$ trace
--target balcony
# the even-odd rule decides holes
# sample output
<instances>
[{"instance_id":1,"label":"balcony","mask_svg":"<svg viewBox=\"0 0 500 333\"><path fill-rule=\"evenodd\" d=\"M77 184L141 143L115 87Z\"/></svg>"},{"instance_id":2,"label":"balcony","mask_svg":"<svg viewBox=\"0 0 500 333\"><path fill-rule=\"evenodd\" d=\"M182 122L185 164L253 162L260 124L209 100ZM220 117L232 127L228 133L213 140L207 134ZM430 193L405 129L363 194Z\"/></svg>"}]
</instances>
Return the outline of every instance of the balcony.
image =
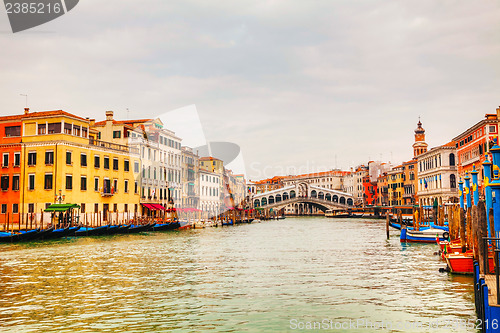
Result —
<instances>
[{"instance_id":1,"label":"balcony","mask_svg":"<svg viewBox=\"0 0 500 333\"><path fill-rule=\"evenodd\" d=\"M105 191L101 192L101 196L104 197L110 197L114 195L114 192L103 192Z\"/></svg>"},{"instance_id":2,"label":"balcony","mask_svg":"<svg viewBox=\"0 0 500 333\"><path fill-rule=\"evenodd\" d=\"M89 145L101 147L105 148L124 152L128 152L132 153L137 154L139 153L139 149L136 147L130 147L126 145L122 145L103 141L90 138L89 141Z\"/></svg>"}]
</instances>

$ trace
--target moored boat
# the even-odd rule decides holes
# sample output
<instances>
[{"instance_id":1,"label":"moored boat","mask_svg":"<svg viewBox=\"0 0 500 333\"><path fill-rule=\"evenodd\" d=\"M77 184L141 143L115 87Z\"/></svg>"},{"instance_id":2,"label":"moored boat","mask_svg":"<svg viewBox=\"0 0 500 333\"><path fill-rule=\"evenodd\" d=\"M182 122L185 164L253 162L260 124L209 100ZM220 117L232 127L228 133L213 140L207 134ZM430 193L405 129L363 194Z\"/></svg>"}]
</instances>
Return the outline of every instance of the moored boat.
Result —
<instances>
[{"instance_id":1,"label":"moored boat","mask_svg":"<svg viewBox=\"0 0 500 333\"><path fill-rule=\"evenodd\" d=\"M400 242L408 242L431 243L435 243L437 238L441 241L447 240L449 233L446 231L441 229L429 228L422 230L417 231L413 230L409 230L406 228L401 228Z\"/></svg>"}]
</instances>

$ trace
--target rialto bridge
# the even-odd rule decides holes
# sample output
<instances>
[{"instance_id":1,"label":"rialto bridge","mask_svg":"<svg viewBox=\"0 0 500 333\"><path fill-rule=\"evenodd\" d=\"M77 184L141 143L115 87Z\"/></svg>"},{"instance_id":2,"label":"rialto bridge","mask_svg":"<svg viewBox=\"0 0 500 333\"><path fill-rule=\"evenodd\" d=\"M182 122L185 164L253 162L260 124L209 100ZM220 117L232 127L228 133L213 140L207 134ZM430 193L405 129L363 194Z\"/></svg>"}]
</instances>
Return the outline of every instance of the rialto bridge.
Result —
<instances>
[{"instance_id":1,"label":"rialto bridge","mask_svg":"<svg viewBox=\"0 0 500 333\"><path fill-rule=\"evenodd\" d=\"M317 212L319 210L323 211L328 210L345 210L353 207L354 202L353 195L339 191L310 185L306 183L298 183L298 184L254 195L252 199L253 208L263 208L277 210L285 208L285 213L300 214L309 214Z\"/></svg>"}]
</instances>

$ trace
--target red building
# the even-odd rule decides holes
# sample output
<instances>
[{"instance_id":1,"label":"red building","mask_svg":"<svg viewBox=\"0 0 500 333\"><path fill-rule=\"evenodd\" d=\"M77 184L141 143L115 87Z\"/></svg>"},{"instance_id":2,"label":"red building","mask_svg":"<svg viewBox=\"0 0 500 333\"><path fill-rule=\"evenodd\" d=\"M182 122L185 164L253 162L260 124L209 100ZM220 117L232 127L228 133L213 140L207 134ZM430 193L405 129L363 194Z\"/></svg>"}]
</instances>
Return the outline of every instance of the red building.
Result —
<instances>
[{"instance_id":1,"label":"red building","mask_svg":"<svg viewBox=\"0 0 500 333\"><path fill-rule=\"evenodd\" d=\"M377 205L377 198L378 200L377 193L377 182L371 182L370 180L370 176L368 175L364 177L363 178L363 194L364 202L365 206Z\"/></svg>"}]
</instances>

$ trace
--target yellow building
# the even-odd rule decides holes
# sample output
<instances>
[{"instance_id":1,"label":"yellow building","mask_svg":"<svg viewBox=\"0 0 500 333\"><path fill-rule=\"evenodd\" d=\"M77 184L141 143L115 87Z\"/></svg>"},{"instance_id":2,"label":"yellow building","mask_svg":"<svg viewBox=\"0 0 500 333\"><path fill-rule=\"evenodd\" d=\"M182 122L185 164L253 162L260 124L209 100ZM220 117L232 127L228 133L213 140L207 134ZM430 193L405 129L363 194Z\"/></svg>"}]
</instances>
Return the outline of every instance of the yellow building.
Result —
<instances>
[{"instance_id":1,"label":"yellow building","mask_svg":"<svg viewBox=\"0 0 500 333\"><path fill-rule=\"evenodd\" d=\"M224 173L224 168L223 161L214 157L201 157L200 159L199 157L200 168L207 171L214 172L221 175Z\"/></svg>"},{"instance_id":2,"label":"yellow building","mask_svg":"<svg viewBox=\"0 0 500 333\"><path fill-rule=\"evenodd\" d=\"M387 172L388 195L389 205L394 206L402 205L403 203L404 183L403 179L404 173L402 164L395 167L391 170Z\"/></svg>"},{"instance_id":3,"label":"yellow building","mask_svg":"<svg viewBox=\"0 0 500 333\"><path fill-rule=\"evenodd\" d=\"M111 217L113 221L121 221L138 213L139 195L138 179L140 168L139 152L127 146L98 140L95 131L91 129L91 121L63 111L55 111L27 113L21 116L23 129L22 172L21 202L23 202L23 211L39 213L49 205L64 198L63 202L81 205L80 221L98 220L106 221Z\"/></svg>"}]
</instances>

